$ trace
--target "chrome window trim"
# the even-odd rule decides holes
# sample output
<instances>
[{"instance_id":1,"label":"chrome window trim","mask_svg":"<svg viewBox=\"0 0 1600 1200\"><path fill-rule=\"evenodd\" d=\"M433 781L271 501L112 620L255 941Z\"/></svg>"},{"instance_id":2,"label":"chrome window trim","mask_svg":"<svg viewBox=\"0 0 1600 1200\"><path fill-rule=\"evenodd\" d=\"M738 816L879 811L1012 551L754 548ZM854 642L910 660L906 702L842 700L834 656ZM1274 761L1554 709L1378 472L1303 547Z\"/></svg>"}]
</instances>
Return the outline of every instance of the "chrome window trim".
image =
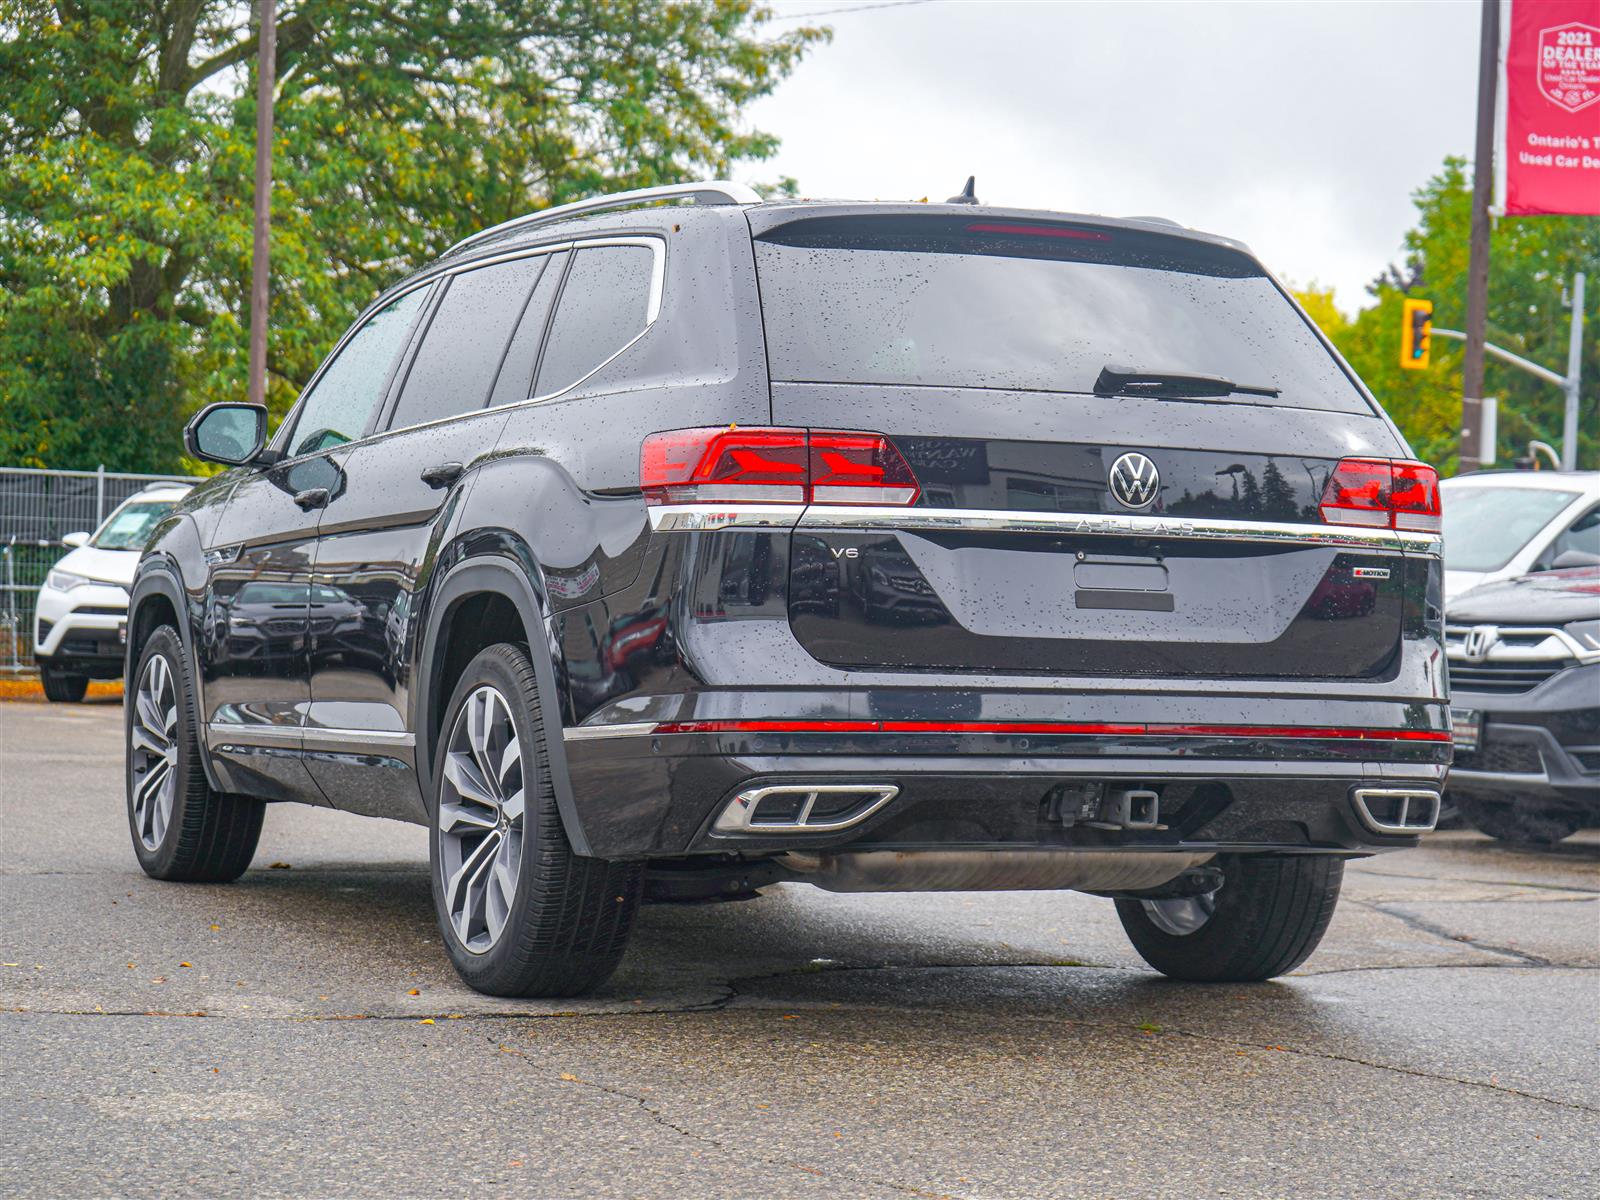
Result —
<instances>
[{"instance_id":1,"label":"chrome window trim","mask_svg":"<svg viewBox=\"0 0 1600 1200\"><path fill-rule=\"evenodd\" d=\"M733 527L785 527L826 530L855 530L1017 532L1063 535L1126 536L1180 540L1238 540L1287 545L1311 545L1406 552L1440 556L1442 540L1439 534L1352 526L1178 518L1141 514L1089 514L881 506L693 504L652 506L648 511L652 529L663 532L697 531Z\"/></svg>"},{"instance_id":2,"label":"chrome window trim","mask_svg":"<svg viewBox=\"0 0 1600 1200\"><path fill-rule=\"evenodd\" d=\"M448 276L519 259L591 247L634 245L651 249L653 257L651 284L647 302L646 325L631 339L569 386L558 391L511 401L398 428L377 430L363 437L303 455L282 459L275 467L290 465L317 456L368 445L396 435L557 399L579 387L643 338L658 320L664 299L666 240L653 234L575 239L534 247L524 247L450 266L382 298L385 306L422 287L431 287ZM325 367L332 363L345 344L377 309L376 301L346 331L298 397L269 444L275 444L283 431L294 427L303 401L317 384ZM388 407L389 398L386 394L383 404Z\"/></svg>"}]
</instances>

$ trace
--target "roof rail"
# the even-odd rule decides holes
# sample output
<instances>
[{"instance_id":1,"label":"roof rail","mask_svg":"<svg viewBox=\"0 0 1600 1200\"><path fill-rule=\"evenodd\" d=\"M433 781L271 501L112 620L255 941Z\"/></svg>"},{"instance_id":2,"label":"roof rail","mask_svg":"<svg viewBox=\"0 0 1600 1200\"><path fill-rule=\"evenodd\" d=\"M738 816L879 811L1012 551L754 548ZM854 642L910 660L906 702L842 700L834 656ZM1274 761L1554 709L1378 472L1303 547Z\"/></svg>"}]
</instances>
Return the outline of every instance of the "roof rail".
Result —
<instances>
[{"instance_id":1,"label":"roof rail","mask_svg":"<svg viewBox=\"0 0 1600 1200\"><path fill-rule=\"evenodd\" d=\"M754 189L742 184L727 181L713 180L660 186L627 191L548 208L512 219L476 233L452 245L445 253L449 254L491 236L509 230L596 212L659 201L686 200L705 205L739 205L760 203L763 199Z\"/></svg>"}]
</instances>

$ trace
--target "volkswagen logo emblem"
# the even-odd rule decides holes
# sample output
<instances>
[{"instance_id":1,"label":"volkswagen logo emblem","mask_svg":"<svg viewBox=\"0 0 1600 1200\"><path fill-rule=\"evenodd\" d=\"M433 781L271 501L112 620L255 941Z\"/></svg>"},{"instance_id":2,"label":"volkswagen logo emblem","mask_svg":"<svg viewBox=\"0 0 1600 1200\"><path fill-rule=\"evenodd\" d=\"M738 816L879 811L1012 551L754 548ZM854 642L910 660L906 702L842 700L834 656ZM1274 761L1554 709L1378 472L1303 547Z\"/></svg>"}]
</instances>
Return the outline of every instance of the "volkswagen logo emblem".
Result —
<instances>
[{"instance_id":1,"label":"volkswagen logo emblem","mask_svg":"<svg viewBox=\"0 0 1600 1200\"><path fill-rule=\"evenodd\" d=\"M1141 453L1129 452L1118 457L1111 466L1108 479L1111 493L1119 503L1128 508L1136 509L1149 507L1159 494L1160 481L1159 472L1151 460Z\"/></svg>"},{"instance_id":2,"label":"volkswagen logo emblem","mask_svg":"<svg viewBox=\"0 0 1600 1200\"><path fill-rule=\"evenodd\" d=\"M1466 632L1463 643L1463 658L1470 663L1481 663L1485 661L1493 647L1499 640L1499 629L1492 625L1479 625L1473 627Z\"/></svg>"}]
</instances>

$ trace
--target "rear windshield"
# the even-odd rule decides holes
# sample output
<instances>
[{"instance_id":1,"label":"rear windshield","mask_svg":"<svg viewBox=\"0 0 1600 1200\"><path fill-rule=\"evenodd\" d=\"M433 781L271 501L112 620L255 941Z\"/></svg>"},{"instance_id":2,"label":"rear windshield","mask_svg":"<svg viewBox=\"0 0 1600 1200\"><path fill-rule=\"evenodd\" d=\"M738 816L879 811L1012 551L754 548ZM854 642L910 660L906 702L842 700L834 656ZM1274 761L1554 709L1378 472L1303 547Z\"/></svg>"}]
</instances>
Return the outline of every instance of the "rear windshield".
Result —
<instances>
[{"instance_id":1,"label":"rear windshield","mask_svg":"<svg viewBox=\"0 0 1600 1200\"><path fill-rule=\"evenodd\" d=\"M1448 570L1486 572L1500 569L1548 525L1551 520L1576 498L1577 493L1544 488L1492 486L1446 487L1442 498L1444 558Z\"/></svg>"},{"instance_id":2,"label":"rear windshield","mask_svg":"<svg viewBox=\"0 0 1600 1200\"><path fill-rule=\"evenodd\" d=\"M756 254L772 379L784 381L885 384L1092 393L1104 368L1216 377L1252 387L1281 390L1278 398L1233 394L1227 400L1369 414L1371 407L1284 295L1250 257L1224 247L1156 234L1053 223L974 218L871 216L808 219L777 227L757 238Z\"/></svg>"}]
</instances>

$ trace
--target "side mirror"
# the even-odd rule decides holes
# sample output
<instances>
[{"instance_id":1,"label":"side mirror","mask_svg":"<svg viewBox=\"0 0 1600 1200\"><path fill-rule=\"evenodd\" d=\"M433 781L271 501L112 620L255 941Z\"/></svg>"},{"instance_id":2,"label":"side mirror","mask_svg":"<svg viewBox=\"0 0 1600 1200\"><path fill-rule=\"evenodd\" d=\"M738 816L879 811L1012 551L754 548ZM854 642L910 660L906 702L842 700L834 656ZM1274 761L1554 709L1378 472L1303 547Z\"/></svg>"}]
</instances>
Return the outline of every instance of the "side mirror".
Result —
<instances>
[{"instance_id":1,"label":"side mirror","mask_svg":"<svg viewBox=\"0 0 1600 1200\"><path fill-rule=\"evenodd\" d=\"M218 402L207 406L190 421L184 432L185 447L193 457L227 465L242 465L254 461L262 454L267 435L267 412L264 406L238 402Z\"/></svg>"},{"instance_id":2,"label":"side mirror","mask_svg":"<svg viewBox=\"0 0 1600 1200\"><path fill-rule=\"evenodd\" d=\"M1549 568L1556 570L1600 565L1600 556L1576 549L1570 549L1564 551L1554 559Z\"/></svg>"},{"instance_id":3,"label":"side mirror","mask_svg":"<svg viewBox=\"0 0 1600 1200\"><path fill-rule=\"evenodd\" d=\"M78 531L65 534L61 539L62 544L71 548L78 548L86 545L90 537L88 532Z\"/></svg>"}]
</instances>

